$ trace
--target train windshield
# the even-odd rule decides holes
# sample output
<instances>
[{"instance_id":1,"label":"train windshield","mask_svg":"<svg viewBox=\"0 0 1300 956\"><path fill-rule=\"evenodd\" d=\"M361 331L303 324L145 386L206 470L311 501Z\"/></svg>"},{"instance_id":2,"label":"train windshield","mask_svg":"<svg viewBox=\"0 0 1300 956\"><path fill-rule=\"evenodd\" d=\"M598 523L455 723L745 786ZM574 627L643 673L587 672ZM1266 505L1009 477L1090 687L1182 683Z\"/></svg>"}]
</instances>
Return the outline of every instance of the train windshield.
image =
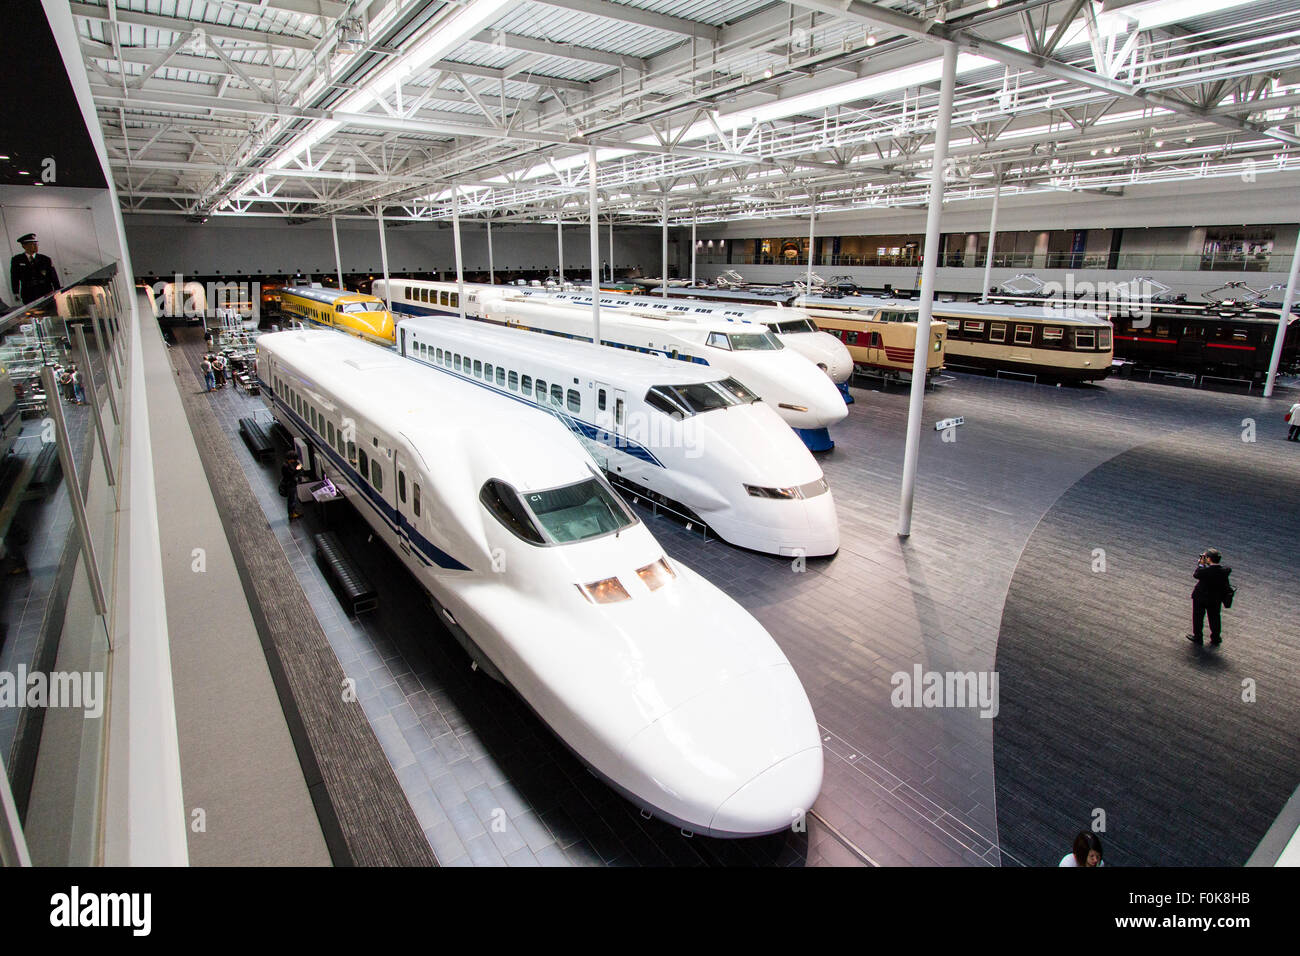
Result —
<instances>
[{"instance_id":1,"label":"train windshield","mask_svg":"<svg viewBox=\"0 0 1300 956\"><path fill-rule=\"evenodd\" d=\"M550 490L524 493L521 497L552 543L569 543L598 537L624 529L638 521L620 498L602 481L593 476L582 481Z\"/></svg>"},{"instance_id":2,"label":"train windshield","mask_svg":"<svg viewBox=\"0 0 1300 956\"><path fill-rule=\"evenodd\" d=\"M762 332L746 333L729 333L727 337L732 350L780 350L785 346L770 332L766 330Z\"/></svg>"},{"instance_id":3,"label":"train windshield","mask_svg":"<svg viewBox=\"0 0 1300 956\"><path fill-rule=\"evenodd\" d=\"M815 332L820 331L810 319L800 319L768 323L768 328L773 332L781 334L789 334Z\"/></svg>"},{"instance_id":4,"label":"train windshield","mask_svg":"<svg viewBox=\"0 0 1300 956\"><path fill-rule=\"evenodd\" d=\"M685 417L732 406L752 403L759 400L758 396L733 377L719 381L671 386L657 386L647 391L646 400L648 404L668 414Z\"/></svg>"},{"instance_id":5,"label":"train windshield","mask_svg":"<svg viewBox=\"0 0 1300 956\"><path fill-rule=\"evenodd\" d=\"M353 302L341 303L336 306L338 311L349 314L356 314L374 311L378 311L382 308L381 303Z\"/></svg>"}]
</instances>

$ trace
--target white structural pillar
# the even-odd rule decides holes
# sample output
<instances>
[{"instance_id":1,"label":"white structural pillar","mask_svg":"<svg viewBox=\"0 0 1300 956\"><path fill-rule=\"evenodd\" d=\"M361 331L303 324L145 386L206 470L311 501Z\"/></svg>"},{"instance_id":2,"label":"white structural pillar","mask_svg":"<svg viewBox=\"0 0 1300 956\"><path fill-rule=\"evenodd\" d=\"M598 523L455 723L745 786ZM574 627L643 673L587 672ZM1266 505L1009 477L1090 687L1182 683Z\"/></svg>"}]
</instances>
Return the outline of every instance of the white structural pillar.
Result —
<instances>
[{"instance_id":1,"label":"white structural pillar","mask_svg":"<svg viewBox=\"0 0 1300 956\"><path fill-rule=\"evenodd\" d=\"M495 285L494 270L494 259L491 228L491 217L486 220L487 226L487 246L489 262L489 284Z\"/></svg>"},{"instance_id":2,"label":"white structural pillar","mask_svg":"<svg viewBox=\"0 0 1300 956\"><path fill-rule=\"evenodd\" d=\"M1264 398L1272 396L1282 354L1284 342L1291 313L1291 309L1296 297L1297 278L1300 273L1300 234L1298 234L1288 282L1282 304L1277 333L1272 352L1269 370L1264 392Z\"/></svg>"},{"instance_id":3,"label":"white structural pillar","mask_svg":"<svg viewBox=\"0 0 1300 956\"><path fill-rule=\"evenodd\" d=\"M614 279L614 218L611 212L609 227L609 279L612 285Z\"/></svg>"},{"instance_id":4,"label":"white structural pillar","mask_svg":"<svg viewBox=\"0 0 1300 956\"><path fill-rule=\"evenodd\" d=\"M559 283L562 287L564 283L564 257L563 244L562 221L562 212L557 218L557 239L558 261L558 277Z\"/></svg>"},{"instance_id":5,"label":"white structural pillar","mask_svg":"<svg viewBox=\"0 0 1300 956\"><path fill-rule=\"evenodd\" d=\"M593 145L589 150L588 164L589 168L589 228L590 248L593 334L592 341L597 344L601 343L600 322L599 242L599 204L597 174L597 158L596 149Z\"/></svg>"},{"instance_id":6,"label":"white structural pillar","mask_svg":"<svg viewBox=\"0 0 1300 956\"><path fill-rule=\"evenodd\" d=\"M697 214L693 209L692 216L692 224L690 245L691 265L691 284L693 288L696 284L696 278L697 274L696 267L697 233Z\"/></svg>"},{"instance_id":7,"label":"white structural pillar","mask_svg":"<svg viewBox=\"0 0 1300 956\"><path fill-rule=\"evenodd\" d=\"M662 249L661 294L664 298L668 298L668 198L665 193L662 203L661 225Z\"/></svg>"},{"instance_id":8,"label":"white structural pillar","mask_svg":"<svg viewBox=\"0 0 1300 956\"><path fill-rule=\"evenodd\" d=\"M806 294L811 295L813 291L812 284L814 251L815 235L816 193L810 189L809 238L807 264L806 287Z\"/></svg>"},{"instance_id":9,"label":"white structural pillar","mask_svg":"<svg viewBox=\"0 0 1300 956\"><path fill-rule=\"evenodd\" d=\"M917 329L916 334L900 505L899 536L906 537L910 534L919 451L923 404L938 258L945 170L955 83L957 49L953 42L944 42L943 67L936 127Z\"/></svg>"},{"instance_id":10,"label":"white structural pillar","mask_svg":"<svg viewBox=\"0 0 1300 956\"><path fill-rule=\"evenodd\" d=\"M981 302L987 302L991 281L991 271L994 259L994 250L996 239L1001 183L1000 176L996 184L990 221L988 246L981 295Z\"/></svg>"},{"instance_id":11,"label":"white structural pillar","mask_svg":"<svg viewBox=\"0 0 1300 956\"><path fill-rule=\"evenodd\" d=\"M386 244L386 238L382 205L377 207L377 217L378 221L381 252L381 261L385 290L385 299L386 307L391 313L391 287L388 258Z\"/></svg>"},{"instance_id":12,"label":"white structural pillar","mask_svg":"<svg viewBox=\"0 0 1300 956\"><path fill-rule=\"evenodd\" d=\"M337 232L336 217L331 216L331 225L336 263L336 271L339 291L344 288L339 241Z\"/></svg>"},{"instance_id":13,"label":"white structural pillar","mask_svg":"<svg viewBox=\"0 0 1300 956\"><path fill-rule=\"evenodd\" d=\"M459 317L465 320L465 295L463 271L463 262L459 215L459 188L456 184L453 188L453 235L458 294L457 298Z\"/></svg>"}]
</instances>

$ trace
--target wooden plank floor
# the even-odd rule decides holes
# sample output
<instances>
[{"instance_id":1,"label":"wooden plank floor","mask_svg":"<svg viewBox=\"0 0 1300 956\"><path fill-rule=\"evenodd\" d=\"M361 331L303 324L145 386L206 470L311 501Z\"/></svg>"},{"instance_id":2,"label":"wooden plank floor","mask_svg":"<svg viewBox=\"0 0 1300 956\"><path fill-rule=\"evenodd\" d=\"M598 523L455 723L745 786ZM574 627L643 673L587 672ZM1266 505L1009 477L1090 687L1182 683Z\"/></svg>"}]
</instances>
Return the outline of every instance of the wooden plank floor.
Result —
<instances>
[{"instance_id":1,"label":"wooden plank floor","mask_svg":"<svg viewBox=\"0 0 1300 956\"><path fill-rule=\"evenodd\" d=\"M185 347L169 353L179 378L180 391L228 537L234 551L251 610L258 625L314 803L335 864L422 866L437 863L360 704L343 700L344 673L262 511L204 392ZM177 333L183 346L202 348L201 330L184 328Z\"/></svg>"}]
</instances>

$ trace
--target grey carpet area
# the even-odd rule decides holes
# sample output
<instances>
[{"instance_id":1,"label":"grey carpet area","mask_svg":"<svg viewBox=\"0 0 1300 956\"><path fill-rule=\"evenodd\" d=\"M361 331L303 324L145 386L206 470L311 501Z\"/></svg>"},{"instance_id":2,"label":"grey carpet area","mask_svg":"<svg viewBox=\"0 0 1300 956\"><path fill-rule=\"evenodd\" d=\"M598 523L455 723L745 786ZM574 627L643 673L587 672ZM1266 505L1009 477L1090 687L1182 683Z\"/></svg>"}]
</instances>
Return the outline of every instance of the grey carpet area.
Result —
<instances>
[{"instance_id":1,"label":"grey carpet area","mask_svg":"<svg viewBox=\"0 0 1300 956\"><path fill-rule=\"evenodd\" d=\"M1112 865L1242 865L1300 781L1300 692L1300 620L1295 601L1296 543L1300 538L1300 448L1270 435L1246 444L1232 421L1220 426L1187 430L1118 455L1075 484L1042 519L1023 552L1006 599L997 656L1002 706L994 731L998 831L1005 849L1027 863L1055 865L1098 809L1104 812L1106 860ZM1224 644L1218 649L1190 645L1192 572L1198 553L1209 545L1221 548L1240 592L1234 608L1224 612ZM1095 548L1105 549L1106 571L1093 571ZM1242 699L1251 681L1257 693L1254 703Z\"/></svg>"}]
</instances>

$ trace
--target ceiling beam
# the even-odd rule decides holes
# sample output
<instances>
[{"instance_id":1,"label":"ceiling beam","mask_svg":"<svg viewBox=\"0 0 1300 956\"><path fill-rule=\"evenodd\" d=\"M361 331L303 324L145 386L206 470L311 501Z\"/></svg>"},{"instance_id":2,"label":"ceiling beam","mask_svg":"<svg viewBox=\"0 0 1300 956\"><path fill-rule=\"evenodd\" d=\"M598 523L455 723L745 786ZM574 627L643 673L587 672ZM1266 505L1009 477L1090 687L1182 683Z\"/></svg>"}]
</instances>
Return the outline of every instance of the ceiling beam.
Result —
<instances>
[{"instance_id":1,"label":"ceiling beam","mask_svg":"<svg viewBox=\"0 0 1300 956\"><path fill-rule=\"evenodd\" d=\"M644 72L647 68L647 61L641 58L588 48L569 43L556 43L548 40L514 34L503 33L488 29L472 38L472 42L498 47L537 53L583 62L605 65Z\"/></svg>"},{"instance_id":2,"label":"ceiling beam","mask_svg":"<svg viewBox=\"0 0 1300 956\"><path fill-rule=\"evenodd\" d=\"M715 43L720 39L721 29L687 19L653 12L607 0L537 0L545 5L598 16L625 23L633 23L689 37L698 37Z\"/></svg>"},{"instance_id":3,"label":"ceiling beam","mask_svg":"<svg viewBox=\"0 0 1300 956\"><path fill-rule=\"evenodd\" d=\"M120 9L115 13L118 23L154 28L173 33L191 33L196 29L202 29L210 36L243 41L262 47L269 45L311 51L317 48L320 40L312 37L278 33L215 24L204 21L158 15ZM106 8L72 1L69 5L73 14L87 20L109 22L111 18Z\"/></svg>"}]
</instances>

